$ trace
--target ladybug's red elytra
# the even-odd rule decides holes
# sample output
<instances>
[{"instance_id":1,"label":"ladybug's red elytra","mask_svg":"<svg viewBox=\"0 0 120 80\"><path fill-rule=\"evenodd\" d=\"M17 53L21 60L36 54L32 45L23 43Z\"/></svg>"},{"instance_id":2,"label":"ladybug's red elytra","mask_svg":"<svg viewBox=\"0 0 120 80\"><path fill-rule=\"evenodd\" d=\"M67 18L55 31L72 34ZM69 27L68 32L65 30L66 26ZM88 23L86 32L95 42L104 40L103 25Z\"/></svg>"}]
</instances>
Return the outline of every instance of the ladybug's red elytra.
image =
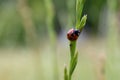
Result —
<instances>
[{"instance_id":1,"label":"ladybug's red elytra","mask_svg":"<svg viewBox=\"0 0 120 80\"><path fill-rule=\"evenodd\" d=\"M67 36L68 40L73 41L77 40L80 34L80 30L74 29L73 28L69 30L67 34Z\"/></svg>"}]
</instances>

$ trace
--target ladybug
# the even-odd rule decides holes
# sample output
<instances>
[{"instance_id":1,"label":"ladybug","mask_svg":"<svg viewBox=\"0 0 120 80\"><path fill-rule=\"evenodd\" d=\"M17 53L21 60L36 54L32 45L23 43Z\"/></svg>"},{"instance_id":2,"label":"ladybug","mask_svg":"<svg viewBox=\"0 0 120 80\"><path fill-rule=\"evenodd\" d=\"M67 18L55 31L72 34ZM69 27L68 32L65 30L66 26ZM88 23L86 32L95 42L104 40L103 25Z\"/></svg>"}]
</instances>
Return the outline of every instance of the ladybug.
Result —
<instances>
[{"instance_id":1,"label":"ladybug","mask_svg":"<svg viewBox=\"0 0 120 80\"><path fill-rule=\"evenodd\" d=\"M73 41L77 40L80 34L80 30L74 29L73 28L69 30L67 34L67 39L71 41Z\"/></svg>"}]
</instances>

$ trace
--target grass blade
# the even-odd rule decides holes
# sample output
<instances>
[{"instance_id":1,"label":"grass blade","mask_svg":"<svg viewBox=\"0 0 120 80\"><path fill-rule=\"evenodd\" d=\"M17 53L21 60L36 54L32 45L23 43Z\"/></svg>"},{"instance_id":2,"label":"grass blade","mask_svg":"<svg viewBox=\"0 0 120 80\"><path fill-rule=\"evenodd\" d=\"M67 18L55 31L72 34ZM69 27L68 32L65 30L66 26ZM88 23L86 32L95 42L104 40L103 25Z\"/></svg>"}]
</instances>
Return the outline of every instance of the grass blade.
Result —
<instances>
[{"instance_id":1,"label":"grass blade","mask_svg":"<svg viewBox=\"0 0 120 80\"><path fill-rule=\"evenodd\" d=\"M82 14L82 12L85 0L76 0L76 26L79 26Z\"/></svg>"}]
</instances>

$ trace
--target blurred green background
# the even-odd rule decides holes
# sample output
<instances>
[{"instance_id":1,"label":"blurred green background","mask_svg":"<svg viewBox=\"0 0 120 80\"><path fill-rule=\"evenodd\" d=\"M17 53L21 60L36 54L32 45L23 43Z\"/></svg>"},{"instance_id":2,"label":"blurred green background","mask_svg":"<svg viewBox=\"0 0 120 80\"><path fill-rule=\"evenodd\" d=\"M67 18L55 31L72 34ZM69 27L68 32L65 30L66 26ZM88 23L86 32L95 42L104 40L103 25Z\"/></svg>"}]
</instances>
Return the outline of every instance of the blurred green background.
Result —
<instances>
[{"instance_id":1,"label":"blurred green background","mask_svg":"<svg viewBox=\"0 0 120 80\"><path fill-rule=\"evenodd\" d=\"M69 42L66 38L66 34L69 29L75 26L75 0L0 0L0 80L63 80L63 76L64 64L69 65L68 60L69 62ZM119 44L120 36L119 38L120 30L120 5L119 7L120 1L118 0L86 0L83 11L83 15L87 14L88 17L86 26L81 34L77 44L77 49L79 53L79 58L77 67L73 76L73 80L120 80L120 48Z\"/></svg>"}]
</instances>

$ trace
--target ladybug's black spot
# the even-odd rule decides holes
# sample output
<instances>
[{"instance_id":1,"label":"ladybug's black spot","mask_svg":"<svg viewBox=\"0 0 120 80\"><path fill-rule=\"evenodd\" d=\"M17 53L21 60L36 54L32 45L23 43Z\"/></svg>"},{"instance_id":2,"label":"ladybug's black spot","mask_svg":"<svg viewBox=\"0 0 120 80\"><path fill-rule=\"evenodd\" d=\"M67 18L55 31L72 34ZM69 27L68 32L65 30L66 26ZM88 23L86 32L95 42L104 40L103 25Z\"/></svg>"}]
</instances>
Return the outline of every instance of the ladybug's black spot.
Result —
<instances>
[{"instance_id":1,"label":"ladybug's black spot","mask_svg":"<svg viewBox=\"0 0 120 80\"><path fill-rule=\"evenodd\" d=\"M79 36L80 35L80 31L79 30L75 30L74 33L75 35Z\"/></svg>"}]
</instances>

